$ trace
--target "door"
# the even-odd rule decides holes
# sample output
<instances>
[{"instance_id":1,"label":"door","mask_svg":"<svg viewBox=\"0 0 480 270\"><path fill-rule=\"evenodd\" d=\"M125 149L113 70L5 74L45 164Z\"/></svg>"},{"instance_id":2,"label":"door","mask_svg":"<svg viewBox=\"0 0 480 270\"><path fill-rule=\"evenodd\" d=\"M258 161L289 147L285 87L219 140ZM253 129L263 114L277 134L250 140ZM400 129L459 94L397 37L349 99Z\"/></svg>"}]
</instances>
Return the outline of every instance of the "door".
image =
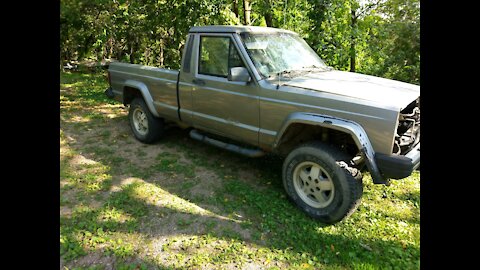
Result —
<instances>
[{"instance_id":1,"label":"door","mask_svg":"<svg viewBox=\"0 0 480 270\"><path fill-rule=\"evenodd\" d=\"M257 85L252 79L249 83L228 81L227 77L229 68L234 67L246 67L245 62L239 53L232 35L218 34L202 34L197 37L198 52L196 64L196 71L192 82L194 86L192 90L193 116L193 120L194 126L207 131L227 137L249 143L254 145L258 145L259 122L259 102L257 90Z\"/></svg>"}]
</instances>

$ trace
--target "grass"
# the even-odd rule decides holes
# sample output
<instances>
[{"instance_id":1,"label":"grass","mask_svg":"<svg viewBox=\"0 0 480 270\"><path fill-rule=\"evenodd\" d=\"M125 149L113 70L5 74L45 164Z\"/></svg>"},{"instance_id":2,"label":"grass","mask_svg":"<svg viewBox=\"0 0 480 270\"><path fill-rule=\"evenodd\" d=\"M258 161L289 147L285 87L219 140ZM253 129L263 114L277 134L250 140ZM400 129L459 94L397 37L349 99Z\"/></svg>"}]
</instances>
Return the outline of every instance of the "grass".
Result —
<instances>
[{"instance_id":1,"label":"grass","mask_svg":"<svg viewBox=\"0 0 480 270\"><path fill-rule=\"evenodd\" d=\"M287 200L281 181L281 160L274 156L252 159L226 152L190 139L187 132L178 128L169 129L162 140L152 145L144 145L135 140L129 129L126 110L123 106L106 98L103 93L107 86L105 74L73 73L61 73L60 186L60 253L62 269L105 269L108 263L116 269L229 269L237 267L261 269L420 269L420 173L416 172L408 178L393 182L391 186L374 185L368 173L364 178L364 195L360 207L349 219L331 226L326 226L307 217Z\"/></svg>"}]
</instances>

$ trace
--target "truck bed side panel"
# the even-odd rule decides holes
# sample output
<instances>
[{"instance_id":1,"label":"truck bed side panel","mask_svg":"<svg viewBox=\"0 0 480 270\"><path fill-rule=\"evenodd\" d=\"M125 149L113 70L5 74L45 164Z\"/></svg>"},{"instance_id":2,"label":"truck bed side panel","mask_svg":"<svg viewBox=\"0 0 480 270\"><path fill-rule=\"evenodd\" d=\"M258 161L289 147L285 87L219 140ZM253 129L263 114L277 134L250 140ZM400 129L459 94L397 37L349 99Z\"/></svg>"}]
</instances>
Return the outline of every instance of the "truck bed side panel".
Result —
<instances>
[{"instance_id":1,"label":"truck bed side panel","mask_svg":"<svg viewBox=\"0 0 480 270\"><path fill-rule=\"evenodd\" d=\"M123 89L129 81L137 81L146 85L154 101L154 106L160 116L164 117L171 120L178 120L178 109L176 87L178 75L178 71L158 68L154 67L114 62L110 64L109 70L111 75L112 83L112 88L116 94L120 94L123 95Z\"/></svg>"}]
</instances>

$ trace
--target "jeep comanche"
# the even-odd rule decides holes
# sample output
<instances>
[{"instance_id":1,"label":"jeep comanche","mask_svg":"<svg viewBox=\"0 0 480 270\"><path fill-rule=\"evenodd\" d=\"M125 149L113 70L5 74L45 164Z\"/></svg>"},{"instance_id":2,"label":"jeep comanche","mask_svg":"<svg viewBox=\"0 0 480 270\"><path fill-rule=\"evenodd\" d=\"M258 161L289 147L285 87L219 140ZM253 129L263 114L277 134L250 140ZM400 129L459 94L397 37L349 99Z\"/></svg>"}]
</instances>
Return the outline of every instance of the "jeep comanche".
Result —
<instances>
[{"instance_id":1,"label":"jeep comanche","mask_svg":"<svg viewBox=\"0 0 480 270\"><path fill-rule=\"evenodd\" d=\"M190 137L249 157L259 157L271 151L284 158L282 172L283 184L288 197L308 215L324 223L332 224L341 221L353 213L359 204L363 192L362 171L368 170L375 184L389 184L391 179L401 179L410 175L420 164L420 87L412 84L356 73L335 70L324 63L299 35L291 31L265 27L239 26L203 26L191 28L185 42L180 71L133 64L110 62L108 73L110 87L105 91L106 95L129 106L129 122L135 138L144 143L154 143L164 132L164 126L167 121L190 129Z\"/></svg>"}]
</instances>

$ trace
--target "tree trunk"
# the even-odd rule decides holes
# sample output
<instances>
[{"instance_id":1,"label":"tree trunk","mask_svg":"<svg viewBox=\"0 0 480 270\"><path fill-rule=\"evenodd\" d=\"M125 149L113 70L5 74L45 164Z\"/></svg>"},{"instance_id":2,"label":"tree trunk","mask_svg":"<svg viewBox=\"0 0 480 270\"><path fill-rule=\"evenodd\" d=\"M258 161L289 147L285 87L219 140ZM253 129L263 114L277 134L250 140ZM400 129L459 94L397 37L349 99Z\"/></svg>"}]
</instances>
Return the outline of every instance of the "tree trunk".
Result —
<instances>
[{"instance_id":1,"label":"tree trunk","mask_svg":"<svg viewBox=\"0 0 480 270\"><path fill-rule=\"evenodd\" d=\"M135 51L135 43L132 42L130 46L130 63L133 64L135 63L135 55L134 57Z\"/></svg>"},{"instance_id":2,"label":"tree trunk","mask_svg":"<svg viewBox=\"0 0 480 270\"><path fill-rule=\"evenodd\" d=\"M273 27L273 21L272 14L269 12L267 12L264 16L266 23L267 27Z\"/></svg>"},{"instance_id":3,"label":"tree trunk","mask_svg":"<svg viewBox=\"0 0 480 270\"><path fill-rule=\"evenodd\" d=\"M251 5L249 0L243 0L244 8L244 24L246 25L250 25L251 22L250 19Z\"/></svg>"},{"instance_id":4,"label":"tree trunk","mask_svg":"<svg viewBox=\"0 0 480 270\"><path fill-rule=\"evenodd\" d=\"M356 70L356 57L355 42L356 44L355 35L355 29L357 26L357 20L356 13L354 9L352 9L351 12L351 32L350 51L350 72L355 72Z\"/></svg>"},{"instance_id":5,"label":"tree trunk","mask_svg":"<svg viewBox=\"0 0 480 270\"><path fill-rule=\"evenodd\" d=\"M164 50L163 39L160 39L160 45L159 60L158 58L159 62L159 67L164 67Z\"/></svg>"},{"instance_id":6,"label":"tree trunk","mask_svg":"<svg viewBox=\"0 0 480 270\"><path fill-rule=\"evenodd\" d=\"M126 48L129 55L129 62L132 64L134 64L135 60L135 53L136 41L136 37L132 35L128 35L126 40L127 44L128 47Z\"/></svg>"},{"instance_id":7,"label":"tree trunk","mask_svg":"<svg viewBox=\"0 0 480 270\"><path fill-rule=\"evenodd\" d=\"M119 61L123 60L122 59L123 54L123 50L122 45L120 40L117 40L115 43L115 47L116 59Z\"/></svg>"},{"instance_id":8,"label":"tree trunk","mask_svg":"<svg viewBox=\"0 0 480 270\"><path fill-rule=\"evenodd\" d=\"M267 27L273 27L273 20L271 4L270 0L267 0L266 2L265 0L266 8L264 16Z\"/></svg>"},{"instance_id":9,"label":"tree trunk","mask_svg":"<svg viewBox=\"0 0 480 270\"><path fill-rule=\"evenodd\" d=\"M264 16L266 23L267 27L273 27L273 21L272 14L269 12L267 12Z\"/></svg>"},{"instance_id":10,"label":"tree trunk","mask_svg":"<svg viewBox=\"0 0 480 270\"><path fill-rule=\"evenodd\" d=\"M109 41L109 50L108 59L111 59L113 54L114 45L113 38L110 38Z\"/></svg>"},{"instance_id":11,"label":"tree trunk","mask_svg":"<svg viewBox=\"0 0 480 270\"><path fill-rule=\"evenodd\" d=\"M240 19L239 15L238 0L233 0L233 11L235 15L238 19Z\"/></svg>"},{"instance_id":12,"label":"tree trunk","mask_svg":"<svg viewBox=\"0 0 480 270\"><path fill-rule=\"evenodd\" d=\"M93 44L94 37L93 34L91 34L84 40L83 47L80 48L79 59L77 60L83 60L90 50L91 46L91 44Z\"/></svg>"},{"instance_id":13,"label":"tree trunk","mask_svg":"<svg viewBox=\"0 0 480 270\"><path fill-rule=\"evenodd\" d=\"M350 72L355 72L356 68L356 59L355 44L353 43L354 41L352 40L350 51Z\"/></svg>"}]
</instances>

